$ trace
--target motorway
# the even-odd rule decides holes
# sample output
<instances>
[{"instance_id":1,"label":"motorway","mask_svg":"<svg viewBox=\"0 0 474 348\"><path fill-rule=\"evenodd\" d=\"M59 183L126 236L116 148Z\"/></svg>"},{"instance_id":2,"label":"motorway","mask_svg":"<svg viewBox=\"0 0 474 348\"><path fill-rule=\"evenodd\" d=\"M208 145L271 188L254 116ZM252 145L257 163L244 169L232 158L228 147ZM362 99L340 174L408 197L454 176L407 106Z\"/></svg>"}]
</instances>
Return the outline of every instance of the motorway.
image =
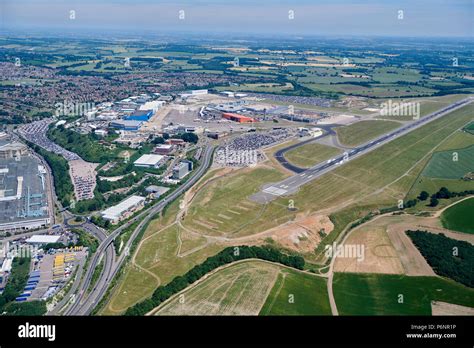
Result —
<instances>
[{"instance_id":1,"label":"motorway","mask_svg":"<svg viewBox=\"0 0 474 348\"><path fill-rule=\"evenodd\" d=\"M341 165L370 152L379 147L422 126L430 122L440 118L472 102L474 98L469 97L452 104L393 131L385 134L373 140L344 153L330 160L318 164L296 175L289 177L278 183L269 184L264 186L261 191L251 196L250 199L261 204L265 204L279 197L293 194L297 192L300 187L331 171Z\"/></svg>"},{"instance_id":2,"label":"motorway","mask_svg":"<svg viewBox=\"0 0 474 348\"><path fill-rule=\"evenodd\" d=\"M70 307L65 310L65 315L88 315L100 301L107 290L110 283L118 271L128 255L132 244L142 229L156 214L160 212L170 203L191 187L205 174L211 163L214 150L214 146L206 146L203 152L201 165L198 168L185 183L157 204L145 210L115 230L103 240L102 240L85 273L74 302ZM121 234L121 232L132 224L141 220L124 247L121 254L117 259L112 241ZM102 272L93 289L90 293L86 293L92 278L95 268L104 259L104 266Z\"/></svg>"}]
</instances>

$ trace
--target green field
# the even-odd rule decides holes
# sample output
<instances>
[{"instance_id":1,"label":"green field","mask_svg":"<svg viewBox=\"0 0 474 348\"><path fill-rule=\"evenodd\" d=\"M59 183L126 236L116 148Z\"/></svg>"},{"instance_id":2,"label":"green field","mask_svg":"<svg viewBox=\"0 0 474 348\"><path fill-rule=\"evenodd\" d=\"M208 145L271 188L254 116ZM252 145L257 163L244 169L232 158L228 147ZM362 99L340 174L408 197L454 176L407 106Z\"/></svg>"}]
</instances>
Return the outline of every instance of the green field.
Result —
<instances>
[{"instance_id":1,"label":"green field","mask_svg":"<svg viewBox=\"0 0 474 348\"><path fill-rule=\"evenodd\" d=\"M445 187L454 192L461 192L461 191L474 189L474 182L458 178L456 179L449 179L433 178L427 177L421 174L417 178L413 179L416 181L411 186L407 195L407 199L413 199L417 197L421 191L426 191L430 193L438 192L441 187ZM443 153L445 151L451 154L458 149L463 149L468 147L473 144L474 138L471 134L461 131L456 131L452 136L445 138L438 148L436 150ZM418 166L423 174L424 167L430 163L431 157L421 162ZM453 202L449 200L442 200L439 207L435 208L438 209L444 205L448 205ZM424 207L425 210L429 207Z\"/></svg>"},{"instance_id":2,"label":"green field","mask_svg":"<svg viewBox=\"0 0 474 348\"><path fill-rule=\"evenodd\" d=\"M286 160L292 164L301 168L308 168L313 166L319 163L335 156L341 153L342 151L336 148L329 146L316 143L312 142L301 146L286 152L284 156Z\"/></svg>"},{"instance_id":3,"label":"green field","mask_svg":"<svg viewBox=\"0 0 474 348\"><path fill-rule=\"evenodd\" d=\"M441 301L470 307L474 307L474 290L448 279L437 277L416 277L400 275L381 275L369 274L335 273L333 286L336 304L340 315L431 315L431 301ZM399 303L400 295L403 295L403 303Z\"/></svg>"},{"instance_id":4,"label":"green field","mask_svg":"<svg viewBox=\"0 0 474 348\"><path fill-rule=\"evenodd\" d=\"M468 233L470 234L474 234L474 198L470 198L460 202L450 207L443 212L441 216L441 221L444 227L451 230Z\"/></svg>"},{"instance_id":5,"label":"green field","mask_svg":"<svg viewBox=\"0 0 474 348\"><path fill-rule=\"evenodd\" d=\"M331 311L327 292L326 281L324 278L287 269L284 269L279 275L259 315L331 315Z\"/></svg>"},{"instance_id":6,"label":"green field","mask_svg":"<svg viewBox=\"0 0 474 348\"><path fill-rule=\"evenodd\" d=\"M474 135L474 122L472 123L471 123L466 127L463 129L468 132L469 132L469 133Z\"/></svg>"},{"instance_id":7,"label":"green field","mask_svg":"<svg viewBox=\"0 0 474 348\"><path fill-rule=\"evenodd\" d=\"M423 171L423 175L430 178L453 179L458 179L463 178L464 175L470 172L474 172L474 145L463 149L459 149L434 153L428 164Z\"/></svg>"},{"instance_id":8,"label":"green field","mask_svg":"<svg viewBox=\"0 0 474 348\"><path fill-rule=\"evenodd\" d=\"M337 135L339 140L342 145L347 146L356 146L362 144L383 134L388 132L401 126L399 122L376 120L368 120L366 121L362 121L346 126L336 128Z\"/></svg>"}]
</instances>

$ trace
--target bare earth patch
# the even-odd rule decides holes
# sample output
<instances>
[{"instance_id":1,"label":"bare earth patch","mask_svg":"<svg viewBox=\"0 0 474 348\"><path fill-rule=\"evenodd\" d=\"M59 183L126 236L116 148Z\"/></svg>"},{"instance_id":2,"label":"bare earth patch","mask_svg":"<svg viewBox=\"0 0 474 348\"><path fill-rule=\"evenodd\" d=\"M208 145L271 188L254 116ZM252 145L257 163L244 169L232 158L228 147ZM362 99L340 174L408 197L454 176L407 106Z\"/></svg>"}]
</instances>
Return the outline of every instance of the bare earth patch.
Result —
<instances>
[{"instance_id":1,"label":"bare earth patch","mask_svg":"<svg viewBox=\"0 0 474 348\"><path fill-rule=\"evenodd\" d=\"M405 271L405 274L415 276L434 276L436 275L427 262L412 242L410 238L406 235L405 231L413 228L413 225L401 224L397 224L393 225L388 225L387 232L391 241L397 251Z\"/></svg>"},{"instance_id":2,"label":"bare earth patch","mask_svg":"<svg viewBox=\"0 0 474 348\"><path fill-rule=\"evenodd\" d=\"M337 257L334 265L334 271L339 272L365 273L404 274L404 269L397 253L389 238L385 229L383 226L365 226L353 231L343 245L358 246L365 249L361 257L354 255L346 255L343 257Z\"/></svg>"},{"instance_id":3,"label":"bare earth patch","mask_svg":"<svg viewBox=\"0 0 474 348\"><path fill-rule=\"evenodd\" d=\"M321 241L320 231L322 231L326 234L328 234L334 229L334 225L330 220L328 216L322 215L312 215L308 216L297 216L296 220L285 224L270 230L265 234L267 238L269 237L282 246L289 249L304 253L314 251Z\"/></svg>"},{"instance_id":4,"label":"bare earth patch","mask_svg":"<svg viewBox=\"0 0 474 348\"><path fill-rule=\"evenodd\" d=\"M432 310L432 314L433 316L438 315L450 315L469 316L473 316L474 314L474 308L459 305L442 302L434 301L433 300L431 304Z\"/></svg>"}]
</instances>

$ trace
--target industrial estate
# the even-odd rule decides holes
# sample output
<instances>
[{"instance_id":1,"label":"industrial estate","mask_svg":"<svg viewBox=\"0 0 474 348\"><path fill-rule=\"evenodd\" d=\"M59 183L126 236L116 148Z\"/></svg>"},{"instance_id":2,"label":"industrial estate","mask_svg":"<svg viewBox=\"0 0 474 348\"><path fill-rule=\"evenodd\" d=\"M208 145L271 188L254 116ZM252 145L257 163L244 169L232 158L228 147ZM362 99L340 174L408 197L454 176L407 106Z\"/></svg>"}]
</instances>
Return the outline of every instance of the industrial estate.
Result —
<instances>
[{"instance_id":1,"label":"industrial estate","mask_svg":"<svg viewBox=\"0 0 474 348\"><path fill-rule=\"evenodd\" d=\"M474 315L474 44L472 39L382 39L265 38L248 36L245 40L183 37L179 38L105 39L6 35L0 38L0 87L2 94L0 153L0 311L4 315L193 316L216 315L289 316Z\"/></svg>"}]
</instances>

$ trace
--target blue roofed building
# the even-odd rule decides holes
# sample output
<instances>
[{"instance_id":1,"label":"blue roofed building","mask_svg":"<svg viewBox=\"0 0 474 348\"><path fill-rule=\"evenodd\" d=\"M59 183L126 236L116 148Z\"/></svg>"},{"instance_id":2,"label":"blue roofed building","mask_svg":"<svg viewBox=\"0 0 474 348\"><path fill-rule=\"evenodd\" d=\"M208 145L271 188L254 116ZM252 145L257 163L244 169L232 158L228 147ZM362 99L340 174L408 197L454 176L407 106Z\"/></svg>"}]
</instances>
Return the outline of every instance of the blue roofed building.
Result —
<instances>
[{"instance_id":1,"label":"blue roofed building","mask_svg":"<svg viewBox=\"0 0 474 348\"><path fill-rule=\"evenodd\" d=\"M136 121L141 121L145 122L149 120L153 115L153 110L136 110L129 115L124 118L125 120Z\"/></svg>"}]
</instances>

